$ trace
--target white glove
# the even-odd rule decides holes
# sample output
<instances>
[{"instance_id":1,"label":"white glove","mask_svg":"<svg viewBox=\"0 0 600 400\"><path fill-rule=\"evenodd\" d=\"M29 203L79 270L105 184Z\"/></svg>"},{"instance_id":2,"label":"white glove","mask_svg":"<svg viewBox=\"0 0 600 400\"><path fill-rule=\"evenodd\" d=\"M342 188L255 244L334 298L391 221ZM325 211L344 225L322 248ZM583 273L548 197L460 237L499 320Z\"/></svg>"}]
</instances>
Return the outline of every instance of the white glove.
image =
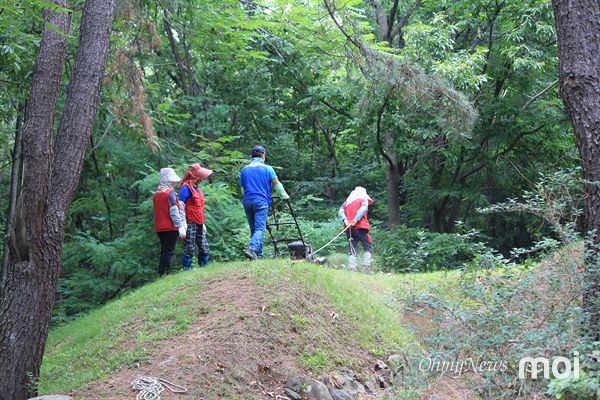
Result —
<instances>
[{"instance_id":1,"label":"white glove","mask_svg":"<svg viewBox=\"0 0 600 400\"><path fill-rule=\"evenodd\" d=\"M187 224L185 223L180 227L178 229L179 233L179 237L182 238L186 238L187 230Z\"/></svg>"}]
</instances>

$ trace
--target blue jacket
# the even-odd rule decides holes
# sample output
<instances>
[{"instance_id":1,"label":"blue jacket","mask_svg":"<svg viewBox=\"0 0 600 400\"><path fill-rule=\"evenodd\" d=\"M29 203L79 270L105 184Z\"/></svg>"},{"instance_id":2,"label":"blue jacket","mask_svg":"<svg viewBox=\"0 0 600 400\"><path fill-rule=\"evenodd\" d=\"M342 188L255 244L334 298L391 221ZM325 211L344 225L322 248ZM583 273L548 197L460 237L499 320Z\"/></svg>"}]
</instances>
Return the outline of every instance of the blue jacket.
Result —
<instances>
[{"instance_id":1,"label":"blue jacket","mask_svg":"<svg viewBox=\"0 0 600 400\"><path fill-rule=\"evenodd\" d=\"M248 165L241 170L240 177L240 184L243 188L244 192L244 197L243 202L246 204L254 200L263 200L269 205L272 203L271 192L272 181L278 178L274 170L271 166L265 164L263 160L257 157L252 159L249 165Z\"/></svg>"}]
</instances>

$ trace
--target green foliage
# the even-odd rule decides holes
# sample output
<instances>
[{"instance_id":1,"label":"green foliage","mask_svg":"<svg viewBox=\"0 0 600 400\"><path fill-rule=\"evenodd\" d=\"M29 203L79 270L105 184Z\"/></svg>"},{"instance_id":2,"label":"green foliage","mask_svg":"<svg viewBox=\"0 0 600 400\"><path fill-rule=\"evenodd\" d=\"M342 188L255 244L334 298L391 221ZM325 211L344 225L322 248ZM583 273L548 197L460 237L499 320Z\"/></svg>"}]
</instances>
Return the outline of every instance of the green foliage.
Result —
<instances>
[{"instance_id":1,"label":"green foliage","mask_svg":"<svg viewBox=\"0 0 600 400\"><path fill-rule=\"evenodd\" d=\"M533 398L545 392L564 399L595 398L598 392L597 344L586 329L587 317L582 309L581 296L587 289L586 274L595 270L596 266L588 266L585 272L580 266L582 255L573 230L574 222L580 212L578 208L581 188L573 183L578 171L561 171L542 178L533 191L526 191L520 200L513 200L486 208L484 212L524 212L531 213L547 221L561 238L565 247L548 256L546 252L557 248L557 241L550 239L541 240L531 249L514 249L513 257L540 251L547 256L537 264L531 261L518 265L480 244L473 244L474 259L463 270L458 296L433 296L429 294L407 295L404 289L398 289L398 299L405 302L411 309L427 307L433 312L436 327L426 341L431 355L443 360L474 359L505 366L507 373L499 374L497 370L479 370L477 373L484 383L478 387L478 394L487 398ZM527 357L566 357L570 359L577 356L581 365L581 376L578 380L573 376L563 380L545 381L518 377L520 359Z\"/></svg>"},{"instance_id":2,"label":"green foliage","mask_svg":"<svg viewBox=\"0 0 600 400\"><path fill-rule=\"evenodd\" d=\"M506 370L502 373L495 371L482 370L477 373L482 382L477 387L477 394L489 398L500 398L504 397L529 399L544 393L549 381L528 379L519 381L517 372L520 359L527 356L566 357L572 360L574 350L579 352L582 371L582 377L576 381L571 380L550 382L550 393L565 398L593 398L596 387L586 375L597 376L592 359L593 343L581 334L583 318L578 300L582 282L582 274L578 267L580 253L574 249L566 249L537 264L516 265L488 252L480 254L462 276L458 296L442 297L431 294L407 295L405 289L398 290L398 297L412 310L426 307L432 311L435 327L427 338L428 356L437 357L441 360L476 360L506 365ZM576 392L584 397L567 397Z\"/></svg>"},{"instance_id":3,"label":"green foliage","mask_svg":"<svg viewBox=\"0 0 600 400\"><path fill-rule=\"evenodd\" d=\"M578 219L583 214L582 205L584 194L580 168L568 170L560 170L540 177L533 189L524 191L520 199L512 198L503 203L495 204L477 211L484 213L527 213L535 216L546 222L564 244L568 245L581 239L576 229L578 224Z\"/></svg>"},{"instance_id":4,"label":"green foliage","mask_svg":"<svg viewBox=\"0 0 600 400\"><path fill-rule=\"evenodd\" d=\"M314 374L319 374L328 371L333 367L333 363L328 352L320 349L317 349L311 352L304 352L299 355L299 363L305 368L309 370Z\"/></svg>"},{"instance_id":5,"label":"green foliage","mask_svg":"<svg viewBox=\"0 0 600 400\"><path fill-rule=\"evenodd\" d=\"M600 373L597 371L594 373L587 373L583 370L580 374L579 380L572 377L563 380L553 379L551 380L548 386L548 394L559 400L592 400L600 398L600 379L598 379ZM599 358L600 355L600 351L595 350L592 355Z\"/></svg>"},{"instance_id":6,"label":"green foliage","mask_svg":"<svg viewBox=\"0 0 600 400\"><path fill-rule=\"evenodd\" d=\"M475 256L477 246L469 241L469 237L455 234L441 234L425 230L403 226L393 229L377 229L372 232L375 255L374 259L378 270L389 272L419 272L443 270L458 268Z\"/></svg>"},{"instance_id":7,"label":"green foliage","mask_svg":"<svg viewBox=\"0 0 600 400\"><path fill-rule=\"evenodd\" d=\"M556 89L557 57L551 5L544 0L490 2L479 0L425 2L412 0L400 2L393 23L399 34L388 40L382 36L373 2L328 0L347 33L361 41L364 53L349 43L320 0L221 1L195 0L152 1L118 1L107 70L90 147L79 187L70 210L62 278L54 315L57 322L90 310L116 296L154 279L159 246L153 231L150 199L160 167L177 166L180 173L192 162L199 161L216 172L205 187L211 257L216 260L236 260L249 237L238 189L238 173L253 146L261 143L293 201L308 241L317 249L341 230L335 218L337 208L356 185L365 186L376 201L369 214L378 225L373 231L376 258L384 271L454 269L473 255L469 244L450 233L458 231L457 220L468 221L468 227L481 231L490 245L509 255L512 248L528 246L548 232L530 215L478 214L475 210L517 197L523 188L537 191L533 183L540 175L576 165L575 143ZM4 4L0 17L0 226L4 230L12 151L17 124L22 122L42 26L41 11L49 3L39 0L30 0ZM393 155L400 180L398 190L402 221L411 228L388 228L386 156ZM76 52L77 32L68 32L68 54ZM346 252L343 236L327 252ZM79 0L70 11L75 22L81 16ZM72 66L66 65L62 83L68 85ZM382 1L384 14L389 13L392 2Z\"/></svg>"}]
</instances>

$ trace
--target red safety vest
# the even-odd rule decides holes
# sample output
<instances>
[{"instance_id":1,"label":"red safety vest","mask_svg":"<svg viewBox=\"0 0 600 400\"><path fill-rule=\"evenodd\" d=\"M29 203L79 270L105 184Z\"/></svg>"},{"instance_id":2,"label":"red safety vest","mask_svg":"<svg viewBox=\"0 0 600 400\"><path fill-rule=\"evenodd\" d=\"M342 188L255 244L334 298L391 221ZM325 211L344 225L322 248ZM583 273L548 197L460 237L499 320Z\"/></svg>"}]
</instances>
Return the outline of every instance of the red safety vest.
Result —
<instances>
[{"instance_id":1,"label":"red safety vest","mask_svg":"<svg viewBox=\"0 0 600 400\"><path fill-rule=\"evenodd\" d=\"M173 223L170 214L170 210L169 195L173 190L168 188L167 190L155 193L153 197L154 209L154 215L155 231L157 232L176 231L177 229Z\"/></svg>"},{"instance_id":2,"label":"red safety vest","mask_svg":"<svg viewBox=\"0 0 600 400\"><path fill-rule=\"evenodd\" d=\"M362 205L363 199L358 199L347 205L345 203L343 206L348 221L352 220L355 218L358 211ZM356 224L352 229L365 229L370 230L370 225L368 219L368 208L364 215Z\"/></svg>"},{"instance_id":3,"label":"red safety vest","mask_svg":"<svg viewBox=\"0 0 600 400\"><path fill-rule=\"evenodd\" d=\"M204 194L200 188L193 188L189 182L184 185L188 187L193 197L186 199L185 203L185 207L186 217L187 221L192 222L198 224L204 224Z\"/></svg>"}]
</instances>

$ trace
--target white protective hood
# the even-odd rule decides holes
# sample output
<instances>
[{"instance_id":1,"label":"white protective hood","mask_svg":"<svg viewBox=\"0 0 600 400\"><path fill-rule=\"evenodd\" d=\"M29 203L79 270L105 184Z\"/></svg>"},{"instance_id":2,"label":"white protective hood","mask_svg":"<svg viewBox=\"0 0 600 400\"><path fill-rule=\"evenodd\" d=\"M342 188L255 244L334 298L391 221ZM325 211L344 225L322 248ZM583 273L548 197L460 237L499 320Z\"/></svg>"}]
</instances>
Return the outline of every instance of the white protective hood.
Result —
<instances>
[{"instance_id":1,"label":"white protective hood","mask_svg":"<svg viewBox=\"0 0 600 400\"><path fill-rule=\"evenodd\" d=\"M344 203L346 206L359 199L367 199L369 205L370 205L374 202L373 201L367 193L365 188L358 186L352 191Z\"/></svg>"}]
</instances>

